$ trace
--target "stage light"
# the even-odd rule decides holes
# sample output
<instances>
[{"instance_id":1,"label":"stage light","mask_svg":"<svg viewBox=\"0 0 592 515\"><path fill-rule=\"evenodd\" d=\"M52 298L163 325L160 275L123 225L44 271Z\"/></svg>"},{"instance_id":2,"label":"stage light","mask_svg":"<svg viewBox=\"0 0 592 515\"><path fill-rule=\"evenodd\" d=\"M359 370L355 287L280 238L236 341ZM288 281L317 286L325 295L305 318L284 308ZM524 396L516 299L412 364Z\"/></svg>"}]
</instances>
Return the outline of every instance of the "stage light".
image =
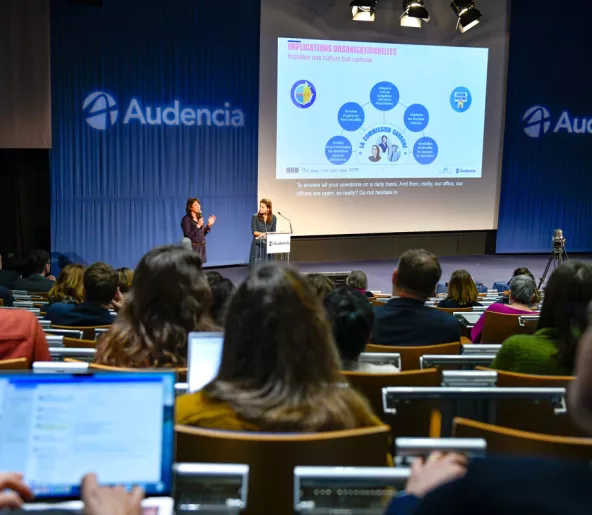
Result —
<instances>
[{"instance_id":1,"label":"stage light","mask_svg":"<svg viewBox=\"0 0 592 515\"><path fill-rule=\"evenodd\" d=\"M474 0L453 0L450 5L455 14L458 16L457 29L463 33L471 29L479 23L479 19L482 15L480 11L475 8Z\"/></svg>"},{"instance_id":2,"label":"stage light","mask_svg":"<svg viewBox=\"0 0 592 515\"><path fill-rule=\"evenodd\" d=\"M403 13L400 18L400 25L403 27L422 28L422 21L428 22L430 19L428 11L424 6L423 0L403 0Z\"/></svg>"},{"instance_id":3,"label":"stage light","mask_svg":"<svg viewBox=\"0 0 592 515\"><path fill-rule=\"evenodd\" d=\"M376 6L379 0L354 0L349 4L352 8L352 19L355 21L360 21L371 22L375 21L375 16Z\"/></svg>"}]
</instances>

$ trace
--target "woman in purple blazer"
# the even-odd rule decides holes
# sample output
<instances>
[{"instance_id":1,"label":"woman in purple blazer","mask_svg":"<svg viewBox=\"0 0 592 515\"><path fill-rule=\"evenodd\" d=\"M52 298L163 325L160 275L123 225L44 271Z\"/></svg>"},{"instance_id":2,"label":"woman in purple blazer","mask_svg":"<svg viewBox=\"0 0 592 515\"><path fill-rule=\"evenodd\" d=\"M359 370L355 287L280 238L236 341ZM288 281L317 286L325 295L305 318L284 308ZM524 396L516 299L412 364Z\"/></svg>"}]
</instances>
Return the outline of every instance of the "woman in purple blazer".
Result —
<instances>
[{"instance_id":1,"label":"woman in purple blazer","mask_svg":"<svg viewBox=\"0 0 592 515\"><path fill-rule=\"evenodd\" d=\"M182 218L181 226L183 231L184 237L191 240L192 249L199 254L203 264L207 262L206 241L205 237L211 229L216 220L216 215L209 216L207 225L204 225L204 220L201 211L201 204L198 198L191 198L187 200L186 209L186 215Z\"/></svg>"}]
</instances>

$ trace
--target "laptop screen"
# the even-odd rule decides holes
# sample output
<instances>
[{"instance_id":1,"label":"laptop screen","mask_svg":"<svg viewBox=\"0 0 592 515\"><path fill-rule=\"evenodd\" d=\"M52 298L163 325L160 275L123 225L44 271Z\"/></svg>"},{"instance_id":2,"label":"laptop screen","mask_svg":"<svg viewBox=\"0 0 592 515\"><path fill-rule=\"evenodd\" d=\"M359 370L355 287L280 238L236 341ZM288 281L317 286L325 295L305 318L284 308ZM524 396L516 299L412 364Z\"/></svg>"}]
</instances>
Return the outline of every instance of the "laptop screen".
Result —
<instances>
[{"instance_id":1,"label":"laptop screen","mask_svg":"<svg viewBox=\"0 0 592 515\"><path fill-rule=\"evenodd\" d=\"M51 374L0 374L0 470L22 473L26 482L37 497L48 498L79 497L81 479L87 472L97 473L101 485L143 486L148 495L166 495L172 492L172 470L174 446L174 394L175 374L171 372L103 373L91 375Z\"/></svg>"},{"instance_id":2,"label":"laptop screen","mask_svg":"<svg viewBox=\"0 0 592 515\"><path fill-rule=\"evenodd\" d=\"M207 384L216 377L221 361L223 346L223 332L195 332L189 334L188 357L189 355L188 370L188 374L189 392L199 391Z\"/></svg>"}]
</instances>

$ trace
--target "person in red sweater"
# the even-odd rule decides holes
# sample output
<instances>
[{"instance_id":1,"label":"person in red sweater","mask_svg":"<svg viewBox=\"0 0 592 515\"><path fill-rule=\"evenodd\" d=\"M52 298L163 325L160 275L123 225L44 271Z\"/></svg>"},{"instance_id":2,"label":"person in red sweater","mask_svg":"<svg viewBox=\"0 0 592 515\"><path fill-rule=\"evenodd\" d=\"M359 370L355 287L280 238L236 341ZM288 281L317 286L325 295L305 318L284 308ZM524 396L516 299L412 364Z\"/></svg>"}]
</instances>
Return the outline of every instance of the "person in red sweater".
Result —
<instances>
[{"instance_id":1,"label":"person in red sweater","mask_svg":"<svg viewBox=\"0 0 592 515\"><path fill-rule=\"evenodd\" d=\"M14 359L19 358L28 358L30 366L34 361L50 361L51 359L48 344L44 333L34 314L24 310L4 309L0 309L0 360Z\"/></svg>"}]
</instances>

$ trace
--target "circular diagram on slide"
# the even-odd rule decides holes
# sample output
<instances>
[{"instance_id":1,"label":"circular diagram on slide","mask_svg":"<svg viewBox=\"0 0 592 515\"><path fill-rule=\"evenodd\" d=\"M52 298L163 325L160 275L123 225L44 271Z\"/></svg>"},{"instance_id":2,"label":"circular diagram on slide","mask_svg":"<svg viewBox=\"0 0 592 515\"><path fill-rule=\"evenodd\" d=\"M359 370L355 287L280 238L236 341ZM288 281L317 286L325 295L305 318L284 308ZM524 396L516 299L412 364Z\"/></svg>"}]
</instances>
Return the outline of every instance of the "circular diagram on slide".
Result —
<instances>
[{"instance_id":1,"label":"circular diagram on slide","mask_svg":"<svg viewBox=\"0 0 592 515\"><path fill-rule=\"evenodd\" d=\"M429 165L437 159L439 150L437 142L425 132L429 131L430 113L425 105L418 103L407 105L400 103L401 95L396 85L388 81L377 82L370 90L368 103L362 104L352 101L344 103L337 111L337 121L342 130L329 139L325 146L325 154L328 161L336 165L345 165L355 153L360 164L400 165L411 159L420 165ZM471 92L466 87L460 86L451 91L450 106L456 113L463 113L470 109L472 101ZM382 119L382 123L376 123L377 117ZM370 119L372 125L366 125ZM366 111L373 110L375 114Z\"/></svg>"}]
</instances>

